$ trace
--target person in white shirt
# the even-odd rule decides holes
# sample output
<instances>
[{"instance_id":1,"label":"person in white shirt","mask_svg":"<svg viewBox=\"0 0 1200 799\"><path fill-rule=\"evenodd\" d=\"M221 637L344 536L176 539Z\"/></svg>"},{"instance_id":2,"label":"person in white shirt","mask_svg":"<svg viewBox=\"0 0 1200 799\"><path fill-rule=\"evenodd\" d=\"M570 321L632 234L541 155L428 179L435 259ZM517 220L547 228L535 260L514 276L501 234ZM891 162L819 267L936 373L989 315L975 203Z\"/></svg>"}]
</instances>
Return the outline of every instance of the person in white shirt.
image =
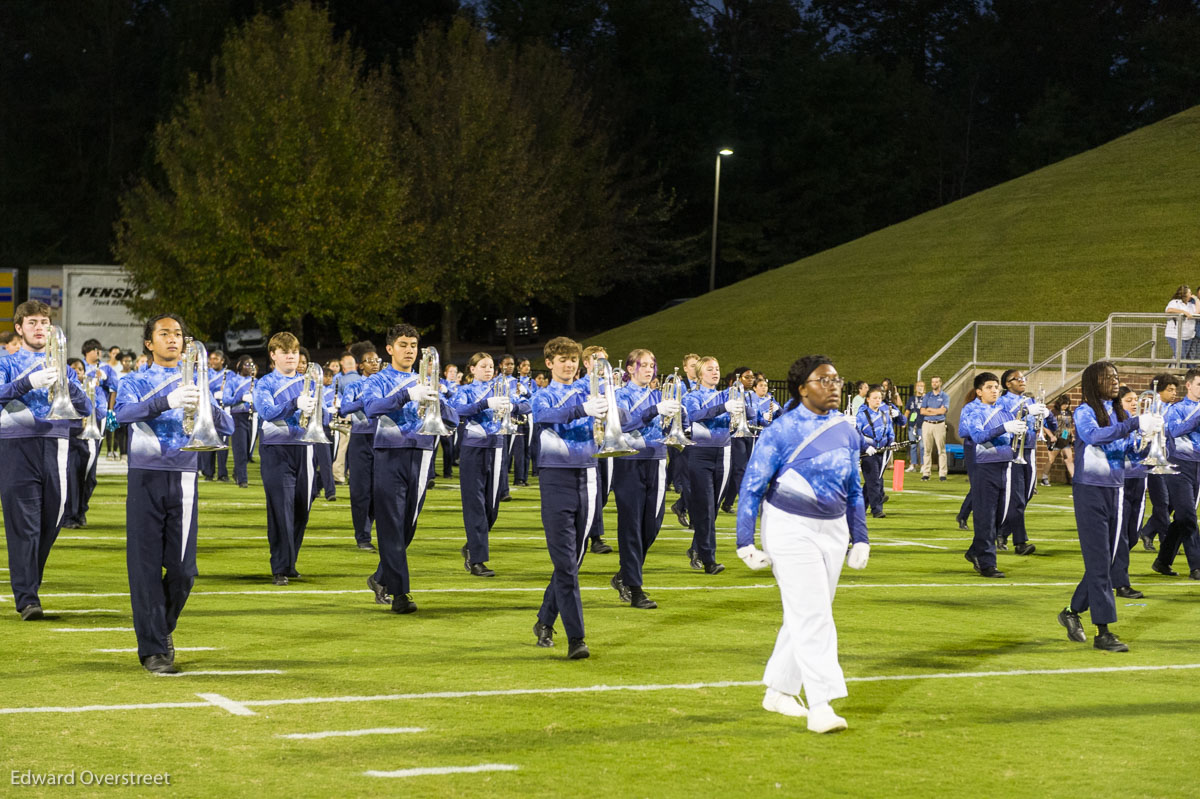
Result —
<instances>
[{"instance_id":1,"label":"person in white shirt","mask_svg":"<svg viewBox=\"0 0 1200 799\"><path fill-rule=\"evenodd\" d=\"M1192 355L1195 333L1195 323L1194 318L1196 309L1192 291L1187 285L1181 285L1167 305L1165 311L1168 316L1165 333L1174 358L1182 360Z\"/></svg>"}]
</instances>

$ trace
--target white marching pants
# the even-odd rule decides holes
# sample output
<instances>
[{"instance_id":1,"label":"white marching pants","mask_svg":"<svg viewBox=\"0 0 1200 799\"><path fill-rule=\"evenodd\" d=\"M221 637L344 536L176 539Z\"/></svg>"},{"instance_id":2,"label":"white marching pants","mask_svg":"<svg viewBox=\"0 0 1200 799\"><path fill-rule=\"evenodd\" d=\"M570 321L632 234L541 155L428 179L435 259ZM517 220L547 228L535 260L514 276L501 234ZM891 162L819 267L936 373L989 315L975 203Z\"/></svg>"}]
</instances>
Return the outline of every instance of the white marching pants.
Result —
<instances>
[{"instance_id":1,"label":"white marching pants","mask_svg":"<svg viewBox=\"0 0 1200 799\"><path fill-rule=\"evenodd\" d=\"M763 547L773 563L772 568L780 589L783 608L783 623L763 677L766 686L785 694L799 696L802 688L810 706L847 696L847 688L837 654L837 633L832 612L832 604L849 543L849 531L845 518L821 520L789 514L764 501L761 532Z\"/></svg>"}]
</instances>

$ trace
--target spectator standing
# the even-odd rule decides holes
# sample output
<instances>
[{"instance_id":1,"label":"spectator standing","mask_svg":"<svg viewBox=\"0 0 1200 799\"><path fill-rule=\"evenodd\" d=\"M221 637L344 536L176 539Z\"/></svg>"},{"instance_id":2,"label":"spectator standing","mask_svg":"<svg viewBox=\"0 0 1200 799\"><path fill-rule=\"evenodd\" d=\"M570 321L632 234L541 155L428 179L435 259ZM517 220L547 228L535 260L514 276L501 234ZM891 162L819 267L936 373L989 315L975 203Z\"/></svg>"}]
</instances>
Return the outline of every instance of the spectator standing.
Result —
<instances>
[{"instance_id":1,"label":"spectator standing","mask_svg":"<svg viewBox=\"0 0 1200 799\"><path fill-rule=\"evenodd\" d=\"M930 380L930 390L922 399L920 414L923 419L921 434L923 448L922 469L922 481L929 481L932 469L932 455L936 453L938 465L939 480L944 482L947 478L948 466L946 451L946 416L950 406L949 397L941 390L942 382L940 376L932 376Z\"/></svg>"},{"instance_id":2,"label":"spectator standing","mask_svg":"<svg viewBox=\"0 0 1200 799\"><path fill-rule=\"evenodd\" d=\"M907 430L907 439L909 443L909 463L905 470L907 472L912 472L922 464L921 438L923 430L923 419L920 411L922 402L925 395L925 382L918 380L914 385L914 389L905 406L905 418Z\"/></svg>"}]
</instances>

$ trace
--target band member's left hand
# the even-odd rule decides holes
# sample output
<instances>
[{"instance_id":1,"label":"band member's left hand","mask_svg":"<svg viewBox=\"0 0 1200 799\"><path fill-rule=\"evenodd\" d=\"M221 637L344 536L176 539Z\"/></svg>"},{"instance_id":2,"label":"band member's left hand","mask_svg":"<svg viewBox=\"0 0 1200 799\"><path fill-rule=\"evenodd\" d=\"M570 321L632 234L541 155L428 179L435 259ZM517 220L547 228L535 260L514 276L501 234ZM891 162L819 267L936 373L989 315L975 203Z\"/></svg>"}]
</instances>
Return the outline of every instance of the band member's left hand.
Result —
<instances>
[{"instance_id":1,"label":"band member's left hand","mask_svg":"<svg viewBox=\"0 0 1200 799\"><path fill-rule=\"evenodd\" d=\"M423 402L431 400L438 396L438 392L432 388L420 385L413 385L408 389L409 399L418 402Z\"/></svg>"},{"instance_id":2,"label":"band member's left hand","mask_svg":"<svg viewBox=\"0 0 1200 799\"><path fill-rule=\"evenodd\" d=\"M316 406L316 401L314 397L308 396L299 396L296 401L297 407L303 414L310 414Z\"/></svg>"},{"instance_id":3,"label":"band member's left hand","mask_svg":"<svg viewBox=\"0 0 1200 799\"><path fill-rule=\"evenodd\" d=\"M861 570L866 567L869 559L870 545L865 542L859 542L852 545L846 559L846 565L851 568L857 570Z\"/></svg>"},{"instance_id":4,"label":"band member's left hand","mask_svg":"<svg viewBox=\"0 0 1200 799\"><path fill-rule=\"evenodd\" d=\"M752 544L746 546L740 547L736 550L737 554L751 570L761 570L771 566L772 562L769 556Z\"/></svg>"}]
</instances>

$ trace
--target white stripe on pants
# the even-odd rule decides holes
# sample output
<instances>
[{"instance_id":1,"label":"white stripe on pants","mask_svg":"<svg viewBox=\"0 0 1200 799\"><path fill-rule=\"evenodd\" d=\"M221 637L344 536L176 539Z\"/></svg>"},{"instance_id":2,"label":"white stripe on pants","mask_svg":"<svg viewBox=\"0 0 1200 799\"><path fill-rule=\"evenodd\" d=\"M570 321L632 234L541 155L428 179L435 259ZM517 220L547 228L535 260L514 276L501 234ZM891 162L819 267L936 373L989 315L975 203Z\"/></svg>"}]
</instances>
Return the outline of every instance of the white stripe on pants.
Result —
<instances>
[{"instance_id":1,"label":"white stripe on pants","mask_svg":"<svg viewBox=\"0 0 1200 799\"><path fill-rule=\"evenodd\" d=\"M832 612L832 603L849 542L849 533L845 516L830 520L818 520L787 513L764 501L762 517L762 540L764 549L773 562L772 568L780 589L783 611L783 623L763 677L765 686L796 697L802 690L811 706L847 696L845 679L837 657L837 634Z\"/></svg>"}]
</instances>

